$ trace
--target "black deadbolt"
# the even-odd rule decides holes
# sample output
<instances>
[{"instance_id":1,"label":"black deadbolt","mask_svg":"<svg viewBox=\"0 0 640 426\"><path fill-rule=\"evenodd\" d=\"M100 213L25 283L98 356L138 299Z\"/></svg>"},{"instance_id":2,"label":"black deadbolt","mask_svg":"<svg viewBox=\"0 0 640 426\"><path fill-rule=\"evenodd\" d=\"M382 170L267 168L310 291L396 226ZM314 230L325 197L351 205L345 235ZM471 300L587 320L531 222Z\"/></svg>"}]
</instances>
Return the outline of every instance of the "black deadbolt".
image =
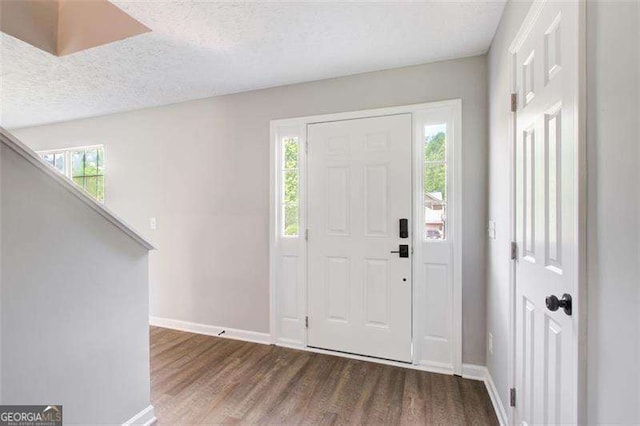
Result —
<instances>
[{"instance_id":1,"label":"black deadbolt","mask_svg":"<svg viewBox=\"0 0 640 426\"><path fill-rule=\"evenodd\" d=\"M391 253L398 253L400 258L408 258L409 256L409 246L407 245L399 245L399 250L397 251L391 251Z\"/></svg>"},{"instance_id":2,"label":"black deadbolt","mask_svg":"<svg viewBox=\"0 0 640 426\"><path fill-rule=\"evenodd\" d=\"M402 238L407 238L409 237L408 226L408 219L404 218L403 218L399 220L399 237Z\"/></svg>"},{"instance_id":3,"label":"black deadbolt","mask_svg":"<svg viewBox=\"0 0 640 426\"><path fill-rule=\"evenodd\" d=\"M558 299L556 295L551 295L545 299L546 305L549 310L554 312L558 310L559 308L563 308L565 313L570 316L572 315L572 297L568 294L563 294L562 299Z\"/></svg>"}]
</instances>

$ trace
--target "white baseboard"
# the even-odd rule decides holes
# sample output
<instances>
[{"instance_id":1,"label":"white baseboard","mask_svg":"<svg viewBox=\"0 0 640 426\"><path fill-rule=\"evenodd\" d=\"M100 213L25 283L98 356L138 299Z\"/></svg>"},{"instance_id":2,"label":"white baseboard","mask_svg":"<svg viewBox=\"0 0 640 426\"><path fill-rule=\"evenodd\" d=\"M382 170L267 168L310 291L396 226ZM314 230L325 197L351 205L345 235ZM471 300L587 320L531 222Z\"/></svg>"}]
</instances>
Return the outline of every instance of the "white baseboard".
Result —
<instances>
[{"instance_id":1,"label":"white baseboard","mask_svg":"<svg viewBox=\"0 0 640 426\"><path fill-rule=\"evenodd\" d=\"M505 426L509 425L508 419L507 412L494 383L491 375L485 367L486 373L485 380L485 384L493 405L500 424L500 425Z\"/></svg>"},{"instance_id":2,"label":"white baseboard","mask_svg":"<svg viewBox=\"0 0 640 426\"><path fill-rule=\"evenodd\" d=\"M504 426L508 425L508 419L504 405L496 388L490 373L486 367L472 364L463 364L463 377L476 380L480 380L484 382L488 393L500 424Z\"/></svg>"},{"instance_id":3,"label":"white baseboard","mask_svg":"<svg viewBox=\"0 0 640 426\"><path fill-rule=\"evenodd\" d=\"M475 380L484 381L488 372L485 366L476 365L472 364L462 364L462 377Z\"/></svg>"},{"instance_id":4,"label":"white baseboard","mask_svg":"<svg viewBox=\"0 0 640 426\"><path fill-rule=\"evenodd\" d=\"M421 370L440 374L451 375L455 374L454 368L452 364L431 361L425 360L418 360L417 363Z\"/></svg>"},{"instance_id":5,"label":"white baseboard","mask_svg":"<svg viewBox=\"0 0 640 426\"><path fill-rule=\"evenodd\" d=\"M155 424L157 420L155 416L154 407L150 405L138 413L130 419L123 424L123 426L141 425L145 426L149 426Z\"/></svg>"},{"instance_id":6,"label":"white baseboard","mask_svg":"<svg viewBox=\"0 0 640 426\"><path fill-rule=\"evenodd\" d=\"M279 338L273 343L277 346L300 350L304 350L306 349L305 345L301 342L293 339Z\"/></svg>"},{"instance_id":7,"label":"white baseboard","mask_svg":"<svg viewBox=\"0 0 640 426\"><path fill-rule=\"evenodd\" d=\"M156 317L150 317L149 320L150 325L165 328L212 336L239 340L263 344L271 344L271 334L238 329L202 324L185 321Z\"/></svg>"}]
</instances>

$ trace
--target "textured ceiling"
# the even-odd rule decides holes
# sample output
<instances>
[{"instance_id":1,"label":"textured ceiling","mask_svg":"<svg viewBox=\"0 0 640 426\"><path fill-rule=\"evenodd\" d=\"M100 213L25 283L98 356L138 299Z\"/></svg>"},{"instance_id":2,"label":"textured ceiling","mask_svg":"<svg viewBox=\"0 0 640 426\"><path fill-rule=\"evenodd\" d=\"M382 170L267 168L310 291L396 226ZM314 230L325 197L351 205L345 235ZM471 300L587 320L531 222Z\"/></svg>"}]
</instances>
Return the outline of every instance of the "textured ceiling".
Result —
<instances>
[{"instance_id":1,"label":"textured ceiling","mask_svg":"<svg viewBox=\"0 0 640 426\"><path fill-rule=\"evenodd\" d=\"M256 2L152 1L112 1L126 12L150 28L153 32L63 57L55 57L5 34L0 34L0 126L11 128L68 120L212 96L417 64L484 53L489 46L504 7L504 0L489 1L405 2Z\"/></svg>"}]
</instances>

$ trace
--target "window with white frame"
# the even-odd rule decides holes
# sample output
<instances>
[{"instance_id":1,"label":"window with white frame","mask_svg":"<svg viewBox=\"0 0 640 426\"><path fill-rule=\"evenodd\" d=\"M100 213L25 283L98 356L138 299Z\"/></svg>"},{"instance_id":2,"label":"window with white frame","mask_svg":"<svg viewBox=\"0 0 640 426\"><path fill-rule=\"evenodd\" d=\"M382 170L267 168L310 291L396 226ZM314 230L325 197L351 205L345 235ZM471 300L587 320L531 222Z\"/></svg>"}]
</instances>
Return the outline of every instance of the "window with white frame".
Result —
<instances>
[{"instance_id":1,"label":"window with white frame","mask_svg":"<svg viewBox=\"0 0 640 426\"><path fill-rule=\"evenodd\" d=\"M95 146L47 151L38 152L42 159L53 167L98 201L104 203L105 189L105 159L104 146Z\"/></svg>"},{"instance_id":2,"label":"window with white frame","mask_svg":"<svg viewBox=\"0 0 640 426\"><path fill-rule=\"evenodd\" d=\"M445 122L441 124L426 125L424 131L425 136L424 143L424 204L425 238L429 240L447 240L447 183L448 179L447 172L447 127Z\"/></svg>"},{"instance_id":3,"label":"window with white frame","mask_svg":"<svg viewBox=\"0 0 640 426\"><path fill-rule=\"evenodd\" d=\"M282 166L281 177L281 185L282 203L281 207L282 215L281 234L286 237L293 237L299 235L299 145L297 137L286 137L281 139L281 149L282 155L281 162Z\"/></svg>"}]
</instances>

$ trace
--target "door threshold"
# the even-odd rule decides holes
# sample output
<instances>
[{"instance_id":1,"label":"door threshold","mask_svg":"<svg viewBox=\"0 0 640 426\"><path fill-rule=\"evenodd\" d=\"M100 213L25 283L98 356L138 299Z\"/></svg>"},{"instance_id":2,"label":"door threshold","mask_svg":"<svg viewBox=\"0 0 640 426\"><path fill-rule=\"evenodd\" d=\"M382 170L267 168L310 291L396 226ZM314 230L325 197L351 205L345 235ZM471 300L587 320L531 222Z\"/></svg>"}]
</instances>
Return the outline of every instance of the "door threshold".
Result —
<instances>
[{"instance_id":1,"label":"door threshold","mask_svg":"<svg viewBox=\"0 0 640 426\"><path fill-rule=\"evenodd\" d=\"M375 363L407 369L417 370L431 373L447 375L454 375L453 366L437 366L425 364L418 364L411 362L399 361L376 357L360 355L342 351L329 350L311 346L284 345L278 344L277 345L291 348L292 349L303 350L316 353L341 357L362 361ZM469 378L477 380L485 380L482 378L463 375L464 378Z\"/></svg>"},{"instance_id":2,"label":"door threshold","mask_svg":"<svg viewBox=\"0 0 640 426\"><path fill-rule=\"evenodd\" d=\"M391 363L397 363L405 365L413 365L411 361L403 361L368 355L359 354L350 352L333 349L329 349L311 346L307 344L307 348L314 351L322 351L318 353L332 354L349 358L367 361L367 360L374 361L379 361Z\"/></svg>"}]
</instances>

